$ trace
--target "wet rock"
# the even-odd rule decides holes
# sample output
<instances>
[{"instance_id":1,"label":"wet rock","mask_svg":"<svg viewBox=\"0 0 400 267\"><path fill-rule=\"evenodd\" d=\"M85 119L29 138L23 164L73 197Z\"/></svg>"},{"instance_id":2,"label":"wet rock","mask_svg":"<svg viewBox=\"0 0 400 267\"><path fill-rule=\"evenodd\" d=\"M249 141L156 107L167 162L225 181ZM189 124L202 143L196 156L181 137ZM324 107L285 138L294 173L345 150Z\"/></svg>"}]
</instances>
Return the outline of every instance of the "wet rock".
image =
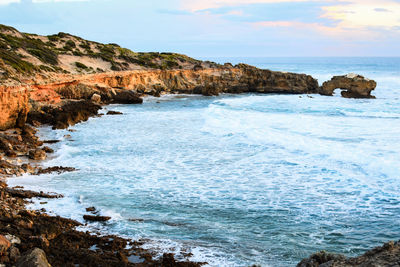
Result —
<instances>
[{"instance_id":1,"label":"wet rock","mask_svg":"<svg viewBox=\"0 0 400 267\"><path fill-rule=\"evenodd\" d=\"M109 111L108 110L107 115L121 115L124 113L121 112L113 111Z\"/></svg>"},{"instance_id":2,"label":"wet rock","mask_svg":"<svg viewBox=\"0 0 400 267\"><path fill-rule=\"evenodd\" d=\"M45 252L41 249L37 248L35 248L23 254L17 262L16 267L51 267L51 266L48 262Z\"/></svg>"},{"instance_id":3,"label":"wet rock","mask_svg":"<svg viewBox=\"0 0 400 267\"><path fill-rule=\"evenodd\" d=\"M86 211L89 212L95 212L96 210L96 208L94 207L93 207L86 208Z\"/></svg>"},{"instance_id":4,"label":"wet rock","mask_svg":"<svg viewBox=\"0 0 400 267\"><path fill-rule=\"evenodd\" d=\"M35 120L32 120L31 122L34 127L38 127L41 126L41 123Z\"/></svg>"},{"instance_id":5,"label":"wet rock","mask_svg":"<svg viewBox=\"0 0 400 267\"><path fill-rule=\"evenodd\" d=\"M41 198L49 198L47 199L62 198L63 196L64 195L56 194L50 194L42 192L38 192L27 190L23 190L8 188L6 188L5 191L12 196L15 197L24 198L22 199L28 198L32 198L36 197Z\"/></svg>"},{"instance_id":6,"label":"wet rock","mask_svg":"<svg viewBox=\"0 0 400 267\"><path fill-rule=\"evenodd\" d=\"M43 143L48 144L53 144L58 143L61 141L59 140L47 140L43 141Z\"/></svg>"},{"instance_id":7,"label":"wet rock","mask_svg":"<svg viewBox=\"0 0 400 267\"><path fill-rule=\"evenodd\" d=\"M112 218L111 217L105 216L100 216L88 215L84 215L83 218L87 221L92 221L103 222L108 221Z\"/></svg>"},{"instance_id":8,"label":"wet rock","mask_svg":"<svg viewBox=\"0 0 400 267\"><path fill-rule=\"evenodd\" d=\"M54 153L54 150L51 148L47 146L44 146L43 149L46 153Z\"/></svg>"},{"instance_id":9,"label":"wet rock","mask_svg":"<svg viewBox=\"0 0 400 267\"><path fill-rule=\"evenodd\" d=\"M324 82L320 90L320 94L325 95L333 95L334 89L338 89L345 90L341 93L343 97L350 98L376 98L371 95L371 91L375 89L378 84L374 81L366 78L360 75L351 73L347 75L341 76L334 76L330 81Z\"/></svg>"},{"instance_id":10,"label":"wet rock","mask_svg":"<svg viewBox=\"0 0 400 267\"><path fill-rule=\"evenodd\" d=\"M45 160L46 158L46 153L45 151L40 149L35 149L37 150L33 150L29 151L29 158L35 160Z\"/></svg>"},{"instance_id":11,"label":"wet rock","mask_svg":"<svg viewBox=\"0 0 400 267\"><path fill-rule=\"evenodd\" d=\"M358 257L352 258L347 258L342 255L328 253L323 251L312 255L308 258L301 261L296 267L328 267L333 266L337 267L374 266L399 266L400 260L400 242L392 242L385 243L382 247L377 247L367 252L363 255Z\"/></svg>"},{"instance_id":12,"label":"wet rock","mask_svg":"<svg viewBox=\"0 0 400 267\"><path fill-rule=\"evenodd\" d=\"M68 167L57 166L53 167L49 167L44 169L40 168L38 170L36 174L39 175L44 174L55 173L60 174L66 172L70 172L77 171L77 169L72 167Z\"/></svg>"},{"instance_id":13,"label":"wet rock","mask_svg":"<svg viewBox=\"0 0 400 267\"><path fill-rule=\"evenodd\" d=\"M317 267L323 264L324 264L328 267L328 266L332 266L331 264L336 261L337 262L342 262L346 259L344 256L335 254L328 253L324 251L322 251L312 255L310 258L302 260L297 266L298 267Z\"/></svg>"},{"instance_id":14,"label":"wet rock","mask_svg":"<svg viewBox=\"0 0 400 267\"><path fill-rule=\"evenodd\" d=\"M29 164L22 164L21 167L24 171L25 173L29 173L31 174L35 173L36 169Z\"/></svg>"}]
</instances>

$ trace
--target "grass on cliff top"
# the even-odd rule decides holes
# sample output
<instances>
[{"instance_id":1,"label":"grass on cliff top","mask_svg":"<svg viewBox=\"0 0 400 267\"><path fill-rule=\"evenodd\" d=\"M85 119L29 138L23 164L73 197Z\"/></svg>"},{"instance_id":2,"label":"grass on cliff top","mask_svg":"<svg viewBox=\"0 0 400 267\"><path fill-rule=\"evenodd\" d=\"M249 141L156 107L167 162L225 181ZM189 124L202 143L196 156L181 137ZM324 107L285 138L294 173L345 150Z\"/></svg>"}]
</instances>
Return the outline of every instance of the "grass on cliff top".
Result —
<instances>
[{"instance_id":1,"label":"grass on cliff top","mask_svg":"<svg viewBox=\"0 0 400 267\"><path fill-rule=\"evenodd\" d=\"M24 34L22 38L7 34L0 33L0 39L2 43L10 47L10 51L15 51L19 49L23 49L24 50L33 56L39 59L43 62L47 64L54 65L58 65L58 58L57 53L54 52L50 46L39 39L33 38Z\"/></svg>"},{"instance_id":2,"label":"grass on cliff top","mask_svg":"<svg viewBox=\"0 0 400 267\"><path fill-rule=\"evenodd\" d=\"M38 68L32 64L28 62L23 60L18 54L8 51L4 50L5 49L0 48L0 57L6 65L10 66L20 73L33 73L33 72L38 70Z\"/></svg>"},{"instance_id":3,"label":"grass on cliff top","mask_svg":"<svg viewBox=\"0 0 400 267\"><path fill-rule=\"evenodd\" d=\"M47 40L34 34L21 33L11 27L0 24L0 39L1 59L13 68L18 72L25 73L37 71L64 71L58 65L58 55L71 55L79 57L86 56L94 58L99 58L107 62L111 63L111 70L117 71L133 69L131 65L138 65L147 68L168 70L171 69L179 69L188 64L197 65L203 62L184 55L175 53L141 52L134 52L117 44L103 44L96 42L85 40L79 37L66 33L61 32L57 34L47 36ZM21 49L40 60L43 64L35 66L23 59L19 51ZM80 69L86 69L82 66L76 66Z\"/></svg>"}]
</instances>

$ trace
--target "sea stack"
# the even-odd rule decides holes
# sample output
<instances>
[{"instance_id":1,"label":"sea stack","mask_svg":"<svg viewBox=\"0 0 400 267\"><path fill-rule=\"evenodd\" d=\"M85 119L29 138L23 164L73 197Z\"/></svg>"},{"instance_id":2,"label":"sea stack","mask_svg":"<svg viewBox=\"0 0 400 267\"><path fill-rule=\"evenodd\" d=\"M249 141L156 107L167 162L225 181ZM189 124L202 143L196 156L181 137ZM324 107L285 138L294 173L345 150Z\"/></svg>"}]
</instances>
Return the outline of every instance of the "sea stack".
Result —
<instances>
[{"instance_id":1,"label":"sea stack","mask_svg":"<svg viewBox=\"0 0 400 267\"><path fill-rule=\"evenodd\" d=\"M376 97L371 95L371 91L375 89L378 84L373 80L368 79L358 74L351 73L346 75L340 76L334 76L331 80L324 82L320 90L320 94L325 95L332 96L335 89L339 89L343 90L341 93L343 97L348 98L374 98Z\"/></svg>"}]
</instances>

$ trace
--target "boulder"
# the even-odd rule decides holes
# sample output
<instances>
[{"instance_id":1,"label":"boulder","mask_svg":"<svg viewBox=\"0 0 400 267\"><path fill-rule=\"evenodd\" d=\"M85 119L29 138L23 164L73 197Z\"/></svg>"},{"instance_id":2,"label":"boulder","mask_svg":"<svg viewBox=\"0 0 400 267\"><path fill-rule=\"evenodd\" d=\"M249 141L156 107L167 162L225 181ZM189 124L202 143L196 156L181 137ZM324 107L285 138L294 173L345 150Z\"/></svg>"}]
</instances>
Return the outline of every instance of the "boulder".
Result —
<instances>
[{"instance_id":1,"label":"boulder","mask_svg":"<svg viewBox=\"0 0 400 267\"><path fill-rule=\"evenodd\" d=\"M143 103L143 99L138 96L135 92L129 90L121 89L114 89L115 93L116 93L113 97L111 101L111 103L118 104L139 104Z\"/></svg>"},{"instance_id":2,"label":"boulder","mask_svg":"<svg viewBox=\"0 0 400 267\"><path fill-rule=\"evenodd\" d=\"M37 248L35 248L31 250L22 255L19 259L16 264L16 267L51 267L47 260L45 252L41 249Z\"/></svg>"},{"instance_id":3,"label":"boulder","mask_svg":"<svg viewBox=\"0 0 400 267\"><path fill-rule=\"evenodd\" d=\"M351 73L343 76L335 76L329 81L324 82L320 90L320 94L325 95L333 95L334 89L338 89L345 90L341 93L343 97L350 98L376 98L371 95L371 91L375 89L378 84L373 80L368 79L360 75Z\"/></svg>"},{"instance_id":4,"label":"boulder","mask_svg":"<svg viewBox=\"0 0 400 267\"><path fill-rule=\"evenodd\" d=\"M33 150L29 151L29 158L35 160L45 160L46 158L46 153L45 151L40 149L35 149L37 150Z\"/></svg>"},{"instance_id":5,"label":"boulder","mask_svg":"<svg viewBox=\"0 0 400 267\"><path fill-rule=\"evenodd\" d=\"M101 96L98 94L93 94L93 96L91 98L92 101L96 103L100 103L101 101Z\"/></svg>"}]
</instances>

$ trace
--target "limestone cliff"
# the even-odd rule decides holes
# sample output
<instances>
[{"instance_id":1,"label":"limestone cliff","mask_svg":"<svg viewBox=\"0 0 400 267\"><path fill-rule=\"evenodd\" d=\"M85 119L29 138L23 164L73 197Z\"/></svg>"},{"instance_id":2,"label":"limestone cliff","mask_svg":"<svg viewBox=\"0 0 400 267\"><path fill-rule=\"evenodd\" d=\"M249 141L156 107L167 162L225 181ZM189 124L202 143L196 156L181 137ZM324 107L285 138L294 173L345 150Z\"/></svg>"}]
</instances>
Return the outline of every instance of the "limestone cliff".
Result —
<instances>
[{"instance_id":1,"label":"limestone cliff","mask_svg":"<svg viewBox=\"0 0 400 267\"><path fill-rule=\"evenodd\" d=\"M0 130L3 130L14 127L21 127L24 125L28 112L28 99L29 93L26 86L14 86L12 87L0 86Z\"/></svg>"},{"instance_id":2,"label":"limestone cliff","mask_svg":"<svg viewBox=\"0 0 400 267\"><path fill-rule=\"evenodd\" d=\"M97 114L98 103L122 103L127 104L142 103L141 95L157 96L168 93L200 94L209 96L224 93L273 93L296 94L313 93L332 94L333 87L340 86L334 81L320 88L316 79L308 75L264 70L244 64L233 66L229 63L222 65L207 61L201 61L183 55L172 53L137 53L114 44L102 44L90 41L65 33L47 36L23 33L9 26L0 25L0 129L23 126L28 115L29 122L34 123L39 122L52 124L55 128L63 128ZM344 96L357 96L354 92L363 93L360 83L356 84L349 80L346 85L349 93ZM93 99L96 105L89 104ZM358 86L355 90L352 85ZM76 101L81 103L70 103Z\"/></svg>"}]
</instances>

